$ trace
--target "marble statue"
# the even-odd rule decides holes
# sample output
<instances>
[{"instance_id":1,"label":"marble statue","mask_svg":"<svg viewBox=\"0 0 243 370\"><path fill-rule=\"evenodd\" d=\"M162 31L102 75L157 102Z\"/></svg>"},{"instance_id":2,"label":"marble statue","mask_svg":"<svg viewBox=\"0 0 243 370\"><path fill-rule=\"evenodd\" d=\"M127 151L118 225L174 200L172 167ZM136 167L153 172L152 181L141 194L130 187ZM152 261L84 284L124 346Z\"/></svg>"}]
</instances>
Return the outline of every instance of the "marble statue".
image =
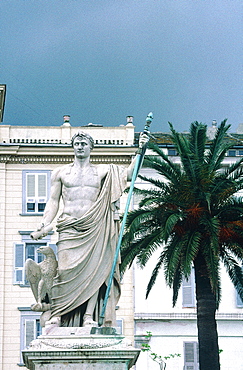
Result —
<instances>
[{"instance_id":1,"label":"marble statue","mask_svg":"<svg viewBox=\"0 0 243 370\"><path fill-rule=\"evenodd\" d=\"M108 165L104 164L94 165L90 163L90 153L94 145L93 139L86 133L80 131L71 139L75 157L74 162L55 169L52 174L50 198L46 205L42 222L36 232L32 233L32 238L37 240L45 236L52 228L51 224L58 212L61 198L63 202L63 210L57 221L57 230L59 234L58 246L58 267L57 274L53 281L51 297L51 318L60 318L61 326L70 326L75 327L96 325L100 313L114 257L119 231L118 201L132 176L135 160L127 168L112 164ZM119 260L118 261L106 310L104 324L106 326L116 326L115 317L115 310L120 294ZM147 134L140 134L140 148L149 140Z\"/></svg>"}]
</instances>

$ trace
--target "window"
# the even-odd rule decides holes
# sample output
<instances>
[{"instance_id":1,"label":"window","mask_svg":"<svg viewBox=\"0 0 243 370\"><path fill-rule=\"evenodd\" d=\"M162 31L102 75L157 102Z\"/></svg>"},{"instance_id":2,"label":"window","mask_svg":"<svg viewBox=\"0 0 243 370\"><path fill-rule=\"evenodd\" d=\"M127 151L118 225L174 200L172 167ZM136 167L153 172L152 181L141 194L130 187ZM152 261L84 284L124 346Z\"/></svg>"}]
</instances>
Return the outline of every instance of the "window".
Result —
<instances>
[{"instance_id":1,"label":"window","mask_svg":"<svg viewBox=\"0 0 243 370\"><path fill-rule=\"evenodd\" d=\"M22 214L42 214L43 212L48 198L50 186L50 171L29 171L25 170L23 173L23 197Z\"/></svg>"},{"instance_id":2,"label":"window","mask_svg":"<svg viewBox=\"0 0 243 370\"><path fill-rule=\"evenodd\" d=\"M236 307L241 308L243 308L243 302L238 292L235 290L236 294ZM243 265L241 266L242 272L243 274Z\"/></svg>"},{"instance_id":3,"label":"window","mask_svg":"<svg viewBox=\"0 0 243 370\"><path fill-rule=\"evenodd\" d=\"M18 308L21 313L20 326L20 365L24 364L23 363L22 354L22 350L23 350L28 346L31 341L37 338L41 334L40 315L42 313L31 311L31 309L30 308L20 307Z\"/></svg>"},{"instance_id":4,"label":"window","mask_svg":"<svg viewBox=\"0 0 243 370\"><path fill-rule=\"evenodd\" d=\"M196 342L184 342L184 370L199 370L199 358L198 343Z\"/></svg>"},{"instance_id":5,"label":"window","mask_svg":"<svg viewBox=\"0 0 243 370\"><path fill-rule=\"evenodd\" d=\"M123 319L117 319L116 322L116 327L117 333L122 335L123 333Z\"/></svg>"},{"instance_id":6,"label":"window","mask_svg":"<svg viewBox=\"0 0 243 370\"><path fill-rule=\"evenodd\" d=\"M20 232L22 235L22 242L14 243L14 279L13 283L26 286L30 285L27 281L25 274L25 262L29 257L37 263L40 263L44 258L43 254L37 252L37 248L44 245L49 245L54 251L56 254L56 244L50 244L50 236L48 235L39 242L32 241L30 237L30 232Z\"/></svg>"},{"instance_id":7,"label":"window","mask_svg":"<svg viewBox=\"0 0 243 370\"><path fill-rule=\"evenodd\" d=\"M240 308L243 307L243 302L239 294L236 292L236 306Z\"/></svg>"},{"instance_id":8,"label":"window","mask_svg":"<svg viewBox=\"0 0 243 370\"><path fill-rule=\"evenodd\" d=\"M168 149L168 156L176 156L177 155L177 151L174 149Z\"/></svg>"},{"instance_id":9,"label":"window","mask_svg":"<svg viewBox=\"0 0 243 370\"><path fill-rule=\"evenodd\" d=\"M236 150L229 150L228 152L228 156L234 157L235 155L236 157Z\"/></svg>"},{"instance_id":10,"label":"window","mask_svg":"<svg viewBox=\"0 0 243 370\"><path fill-rule=\"evenodd\" d=\"M182 306L185 307L195 307L195 274L194 269L193 267L190 275L188 279L183 278L182 285Z\"/></svg>"},{"instance_id":11,"label":"window","mask_svg":"<svg viewBox=\"0 0 243 370\"><path fill-rule=\"evenodd\" d=\"M33 260L38 263L40 263L44 258L43 254L41 254L37 253L37 249L41 246L46 245L46 243L15 243L15 273L14 282L17 284L25 285L29 285L29 284L26 279L24 265L26 260L29 258Z\"/></svg>"}]
</instances>

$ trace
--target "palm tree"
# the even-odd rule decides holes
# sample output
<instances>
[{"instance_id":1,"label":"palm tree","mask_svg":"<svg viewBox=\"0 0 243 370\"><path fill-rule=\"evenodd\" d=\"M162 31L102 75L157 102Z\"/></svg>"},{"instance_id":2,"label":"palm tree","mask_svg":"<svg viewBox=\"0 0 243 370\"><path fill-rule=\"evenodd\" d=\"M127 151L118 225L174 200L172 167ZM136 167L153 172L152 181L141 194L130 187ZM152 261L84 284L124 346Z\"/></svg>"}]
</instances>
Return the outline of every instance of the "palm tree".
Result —
<instances>
[{"instance_id":1,"label":"palm tree","mask_svg":"<svg viewBox=\"0 0 243 370\"><path fill-rule=\"evenodd\" d=\"M157 248L161 250L160 256L151 276L146 293L147 297L156 280L157 276L163 266L166 284L173 289L173 307L176 302L183 277L187 279L194 265L195 273L199 354L200 370L220 369L219 358L218 338L215 314L219 304L221 292L220 281L220 262L223 263L239 295L243 298L243 275L241 265L243 257L243 204L241 199L234 194L243 188L243 171L241 167L242 159L226 168L222 167L222 162L230 146L225 141L226 134L230 126L226 124L226 120L221 123L213 140L207 144L206 126L197 122L192 123L188 135L180 134L170 125L172 139L181 161L181 165L173 163L155 143L149 144L155 155L145 157L145 166L154 170L160 175L159 179L139 176L153 185L150 190L134 190L141 198L138 209L130 212L127 219L126 231L123 238L122 255L122 270L131 265L135 258L141 267L145 266L150 257Z\"/></svg>"}]
</instances>

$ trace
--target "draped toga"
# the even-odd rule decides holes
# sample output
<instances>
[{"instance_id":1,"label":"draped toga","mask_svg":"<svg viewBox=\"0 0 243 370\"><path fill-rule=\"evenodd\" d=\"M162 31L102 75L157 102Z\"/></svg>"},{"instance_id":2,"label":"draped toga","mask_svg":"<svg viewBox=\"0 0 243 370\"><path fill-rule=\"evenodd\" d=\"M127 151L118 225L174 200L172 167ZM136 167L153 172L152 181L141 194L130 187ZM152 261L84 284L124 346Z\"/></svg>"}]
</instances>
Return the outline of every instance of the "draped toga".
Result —
<instances>
[{"instance_id":1,"label":"draped toga","mask_svg":"<svg viewBox=\"0 0 243 370\"><path fill-rule=\"evenodd\" d=\"M117 243L119 230L119 221L115 216L117 203L127 185L127 173L126 168L111 164L109 168L108 172L103 182L98 196L96 201L92 206L81 218L77 219L70 216L60 217L57 223L57 231L59 232L58 251L59 256L65 259L66 263L58 268L58 274L54 280L52 291L52 317L57 316L61 316L63 326L82 326L83 317L88 300L99 290L99 293L93 318L96 322L101 311L105 292L111 271ZM115 308L119 299L120 295L119 260L118 259L105 315L105 323L115 326Z\"/></svg>"}]
</instances>

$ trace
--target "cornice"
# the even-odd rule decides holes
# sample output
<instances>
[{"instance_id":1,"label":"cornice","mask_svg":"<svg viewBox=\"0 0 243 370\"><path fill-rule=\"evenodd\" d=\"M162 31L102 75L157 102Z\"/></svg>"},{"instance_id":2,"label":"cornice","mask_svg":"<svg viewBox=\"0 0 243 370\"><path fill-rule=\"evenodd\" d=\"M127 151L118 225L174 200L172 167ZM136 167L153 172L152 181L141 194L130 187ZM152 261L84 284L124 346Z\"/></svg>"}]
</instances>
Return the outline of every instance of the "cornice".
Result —
<instances>
[{"instance_id":1,"label":"cornice","mask_svg":"<svg viewBox=\"0 0 243 370\"><path fill-rule=\"evenodd\" d=\"M13 164L26 164L30 163L47 164L57 164L55 163L62 164L71 163L75 157L72 155L59 156L49 155L11 155L7 154L5 155L1 154L0 157L0 163ZM128 165L131 161L132 155L92 155L91 158L91 162L95 164L107 164L111 163Z\"/></svg>"},{"instance_id":2,"label":"cornice","mask_svg":"<svg viewBox=\"0 0 243 370\"><path fill-rule=\"evenodd\" d=\"M20 164L33 163L53 163L64 164L72 162L74 157L73 148L69 145L47 145L43 146L37 145L2 145L0 148L0 163L16 163ZM91 163L106 163L125 164L129 164L135 153L136 147L132 146L105 145L101 146L97 145L91 153Z\"/></svg>"},{"instance_id":3,"label":"cornice","mask_svg":"<svg viewBox=\"0 0 243 370\"><path fill-rule=\"evenodd\" d=\"M166 320L196 320L197 316L196 311L196 309L193 310L196 312L180 313L182 312L172 313L134 313L134 319L135 321ZM221 312L223 313L216 313L216 319L219 320L237 320L242 321L243 319L243 313L236 313L238 312L231 313L227 313Z\"/></svg>"}]
</instances>

